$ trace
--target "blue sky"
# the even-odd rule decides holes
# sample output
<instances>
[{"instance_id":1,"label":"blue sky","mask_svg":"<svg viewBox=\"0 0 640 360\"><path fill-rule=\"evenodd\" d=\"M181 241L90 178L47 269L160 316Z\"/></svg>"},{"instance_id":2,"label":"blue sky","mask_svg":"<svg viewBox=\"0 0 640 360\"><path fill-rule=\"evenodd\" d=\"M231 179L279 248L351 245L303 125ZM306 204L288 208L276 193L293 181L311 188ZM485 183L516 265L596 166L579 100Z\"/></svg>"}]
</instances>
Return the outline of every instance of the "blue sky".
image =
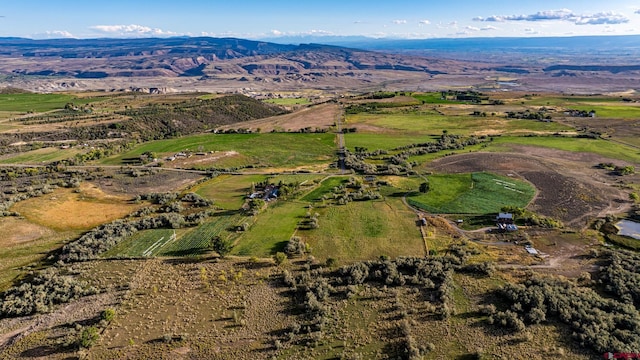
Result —
<instances>
[{"instance_id":1,"label":"blue sky","mask_svg":"<svg viewBox=\"0 0 640 360\"><path fill-rule=\"evenodd\" d=\"M640 2L616 0L602 1L569 0L551 1L546 0L532 1L461 0L455 1L369 1L328 0L311 2L274 0L262 1L133 0L0 0L0 37L15 36L35 38L54 38L69 37L84 38L107 37L192 36L227 36L253 39L268 37L306 35L329 35L344 36L359 35L382 38L486 37L507 36L627 35L640 33Z\"/></svg>"}]
</instances>

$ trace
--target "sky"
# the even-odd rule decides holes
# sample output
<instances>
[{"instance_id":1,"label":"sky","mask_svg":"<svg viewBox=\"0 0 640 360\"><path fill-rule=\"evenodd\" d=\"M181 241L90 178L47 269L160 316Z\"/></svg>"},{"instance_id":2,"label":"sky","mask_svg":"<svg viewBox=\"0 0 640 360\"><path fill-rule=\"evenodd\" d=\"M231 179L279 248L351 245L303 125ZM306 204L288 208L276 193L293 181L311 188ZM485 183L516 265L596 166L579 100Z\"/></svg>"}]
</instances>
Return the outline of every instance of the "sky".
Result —
<instances>
[{"instance_id":1,"label":"sky","mask_svg":"<svg viewBox=\"0 0 640 360\"><path fill-rule=\"evenodd\" d=\"M234 37L250 39L271 38L283 36L364 36L378 38L422 39L429 38L614 35L640 35L640 1L616 0L601 1L578 0L499 1L495 0L419 1L390 0L384 1L360 0L286 1L280 0L262 1L246 0L241 1L223 0L109 0L105 1L83 0L0 0L0 37L55 38L150 37L191 36Z\"/></svg>"}]
</instances>

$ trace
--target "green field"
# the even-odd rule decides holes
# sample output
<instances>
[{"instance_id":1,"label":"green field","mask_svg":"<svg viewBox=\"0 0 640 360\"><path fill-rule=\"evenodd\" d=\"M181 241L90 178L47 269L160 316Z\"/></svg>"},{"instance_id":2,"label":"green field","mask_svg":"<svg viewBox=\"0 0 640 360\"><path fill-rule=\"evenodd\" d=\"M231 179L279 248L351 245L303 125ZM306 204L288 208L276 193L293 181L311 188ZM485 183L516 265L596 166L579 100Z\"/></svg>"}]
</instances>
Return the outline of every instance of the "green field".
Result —
<instances>
[{"instance_id":1,"label":"green field","mask_svg":"<svg viewBox=\"0 0 640 360\"><path fill-rule=\"evenodd\" d=\"M458 102L450 100L442 99L442 96L440 92L435 92L431 93L414 94L411 96L422 102L430 104L445 104L458 103Z\"/></svg>"},{"instance_id":2,"label":"green field","mask_svg":"<svg viewBox=\"0 0 640 360\"><path fill-rule=\"evenodd\" d=\"M118 257L120 256L133 257L154 256L165 250L166 247L178 239L173 239L174 229L153 229L138 232L123 241L104 254L104 257ZM176 230L176 236L177 238L179 233Z\"/></svg>"},{"instance_id":3,"label":"green field","mask_svg":"<svg viewBox=\"0 0 640 360\"><path fill-rule=\"evenodd\" d=\"M195 228L187 230L178 240L161 249L157 254L161 256L180 256L201 254L206 252L211 239L218 236L224 239L232 240L236 235L234 228L245 220L245 217L239 213L232 215L228 215L214 216L201 225Z\"/></svg>"},{"instance_id":4,"label":"green field","mask_svg":"<svg viewBox=\"0 0 640 360\"><path fill-rule=\"evenodd\" d=\"M238 210L244 204L246 196L250 191L251 185L265 180L268 176L264 175L244 175L240 176L234 175L221 175L213 179L205 182L193 189L196 193L213 201L217 207L227 210Z\"/></svg>"},{"instance_id":5,"label":"green field","mask_svg":"<svg viewBox=\"0 0 640 360\"><path fill-rule=\"evenodd\" d=\"M67 149L60 149L56 147L48 147L30 151L18 153L4 159L0 159L0 163L11 164L39 164L45 162L52 162L72 158L77 154L81 153L83 151L75 148Z\"/></svg>"},{"instance_id":6,"label":"green field","mask_svg":"<svg viewBox=\"0 0 640 360\"><path fill-rule=\"evenodd\" d=\"M335 135L326 133L320 134L282 133L256 134L213 134L209 133L165 140L161 140L145 143L126 153L100 161L104 164L117 165L122 164L124 159L137 157L146 152L151 152L164 156L187 150L196 151L235 151L245 157L244 164L237 164L237 166L246 165L277 167L286 166L288 167L329 162L333 160L336 148L335 143Z\"/></svg>"},{"instance_id":7,"label":"green field","mask_svg":"<svg viewBox=\"0 0 640 360\"><path fill-rule=\"evenodd\" d=\"M466 115L445 116L434 112L395 112L380 114L363 113L348 115L346 125L365 123L387 129L391 132L407 134L407 139L421 135L439 135L445 130L452 134L463 135L481 134L491 130L498 131L502 133L545 132L556 132L574 130L573 128L556 122L547 122L531 120L509 119L502 117L485 117ZM383 140L383 143L389 143L391 140ZM387 134L393 138L396 134Z\"/></svg>"},{"instance_id":8,"label":"green field","mask_svg":"<svg viewBox=\"0 0 640 360\"><path fill-rule=\"evenodd\" d=\"M568 108L573 108L574 106L583 105L587 106L591 104L610 103L621 103L621 99L613 97L593 96L527 96L516 100L527 105L534 105L543 106L547 105L560 106L564 106Z\"/></svg>"},{"instance_id":9,"label":"green field","mask_svg":"<svg viewBox=\"0 0 640 360\"><path fill-rule=\"evenodd\" d=\"M347 262L355 260L374 259L382 255L393 257L404 255L413 256L424 256L424 245L418 228L415 224L416 216L404 206L399 198L392 198L386 201L351 202L346 205L315 209L319 214L319 229L299 231L297 235L302 237L312 248L312 255L319 259L335 258L341 262Z\"/></svg>"},{"instance_id":10,"label":"green field","mask_svg":"<svg viewBox=\"0 0 640 360\"><path fill-rule=\"evenodd\" d=\"M283 249L286 243L294 233L300 220L303 218L307 210L303 204L298 202L288 202L278 201L259 214L251 226L248 231L244 232L237 241L232 253L236 255L267 257Z\"/></svg>"},{"instance_id":11,"label":"green field","mask_svg":"<svg viewBox=\"0 0 640 360\"><path fill-rule=\"evenodd\" d=\"M286 106L299 105L304 105L311 104L311 101L307 98L280 98L276 99L268 99L264 100L265 103L269 103L274 104Z\"/></svg>"},{"instance_id":12,"label":"green field","mask_svg":"<svg viewBox=\"0 0 640 360\"><path fill-rule=\"evenodd\" d=\"M19 93L21 94L0 94L0 111L33 112L44 112L64 108L66 103L72 102L78 105L88 104L96 101L103 100L103 98L78 98L72 95L60 94Z\"/></svg>"},{"instance_id":13,"label":"green field","mask_svg":"<svg viewBox=\"0 0 640 360\"><path fill-rule=\"evenodd\" d=\"M349 178L345 177L339 177L331 177L326 179L316 188L312 191L308 193L299 200L303 201L310 202L318 201L324 195L331 192L333 188L339 185L344 182Z\"/></svg>"},{"instance_id":14,"label":"green field","mask_svg":"<svg viewBox=\"0 0 640 360\"><path fill-rule=\"evenodd\" d=\"M469 174L439 174L429 176L430 190L427 194L415 193L409 198L410 204L434 213L461 214L478 214L497 213L504 206L526 207L535 194L535 189L527 183L510 178L482 172Z\"/></svg>"},{"instance_id":15,"label":"green field","mask_svg":"<svg viewBox=\"0 0 640 360\"><path fill-rule=\"evenodd\" d=\"M640 106L636 106L626 105L618 104L620 105L588 105L572 106L571 109L587 111L595 110L597 118L610 118L631 119L635 119L640 118Z\"/></svg>"}]
</instances>

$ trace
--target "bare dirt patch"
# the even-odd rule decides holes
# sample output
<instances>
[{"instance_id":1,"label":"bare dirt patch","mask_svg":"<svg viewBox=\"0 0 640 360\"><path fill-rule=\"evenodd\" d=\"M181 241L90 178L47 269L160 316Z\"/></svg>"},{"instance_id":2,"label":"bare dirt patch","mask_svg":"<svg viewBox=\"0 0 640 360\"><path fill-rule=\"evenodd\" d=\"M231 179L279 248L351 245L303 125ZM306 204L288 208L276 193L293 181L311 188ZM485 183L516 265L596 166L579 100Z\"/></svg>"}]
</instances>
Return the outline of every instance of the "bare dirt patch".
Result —
<instances>
[{"instance_id":1,"label":"bare dirt patch","mask_svg":"<svg viewBox=\"0 0 640 360\"><path fill-rule=\"evenodd\" d=\"M48 228L31 223L26 220L13 217L0 218L0 234L4 234L0 239L0 248L3 248L25 243L40 239L44 236L52 234L52 231Z\"/></svg>"},{"instance_id":2,"label":"bare dirt patch","mask_svg":"<svg viewBox=\"0 0 640 360\"><path fill-rule=\"evenodd\" d=\"M178 168L195 168L218 167L224 168L226 163L237 162L242 162L246 157L235 151L216 151L216 152L196 154L189 157L180 157L173 161L168 161L164 163L163 167Z\"/></svg>"},{"instance_id":3,"label":"bare dirt patch","mask_svg":"<svg viewBox=\"0 0 640 360\"><path fill-rule=\"evenodd\" d=\"M123 174L117 174L107 177L102 177L92 182L92 184L100 188L105 194L131 198L143 194L154 192L169 192L184 188L196 182L203 177L203 175L186 172L167 171L160 170L140 177L134 177Z\"/></svg>"},{"instance_id":4,"label":"bare dirt patch","mask_svg":"<svg viewBox=\"0 0 640 360\"><path fill-rule=\"evenodd\" d=\"M614 185L615 178L593 168L594 164L609 160L593 154L566 152L564 151L521 146L520 153L474 153L451 156L434 161L429 167L433 171L449 173L458 173L482 171L496 172L504 175L522 178L532 183L538 190L538 194L529 206L530 209L543 215L559 219L568 226L582 228L590 218L623 211L628 206L627 195Z\"/></svg>"},{"instance_id":5,"label":"bare dirt patch","mask_svg":"<svg viewBox=\"0 0 640 360\"><path fill-rule=\"evenodd\" d=\"M334 103L323 104L310 106L289 114L273 117L245 122L227 126L221 127L220 130L224 130L241 128L260 129L261 132L282 131L298 131L306 128L317 129L325 129L332 126L341 112L339 105Z\"/></svg>"}]
</instances>

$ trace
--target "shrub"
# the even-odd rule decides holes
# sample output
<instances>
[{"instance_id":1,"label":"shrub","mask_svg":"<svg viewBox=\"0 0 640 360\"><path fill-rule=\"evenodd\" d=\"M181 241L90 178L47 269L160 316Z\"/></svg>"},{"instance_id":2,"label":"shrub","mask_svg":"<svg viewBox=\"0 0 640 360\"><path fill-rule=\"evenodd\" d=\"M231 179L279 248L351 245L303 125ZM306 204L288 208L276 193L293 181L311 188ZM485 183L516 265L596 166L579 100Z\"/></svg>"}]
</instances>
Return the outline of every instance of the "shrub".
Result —
<instances>
[{"instance_id":1,"label":"shrub","mask_svg":"<svg viewBox=\"0 0 640 360\"><path fill-rule=\"evenodd\" d=\"M30 279L17 286L15 286L2 293L0 303L0 317L24 316L36 313L40 313L49 312L54 305L66 303L79 297L96 293L95 288L88 288L86 283L78 281L71 277L60 274L56 268L49 268L35 275Z\"/></svg>"},{"instance_id":2,"label":"shrub","mask_svg":"<svg viewBox=\"0 0 640 360\"><path fill-rule=\"evenodd\" d=\"M221 257L225 257L233 248L233 243L229 240L223 239L219 236L214 236L210 241L210 246L209 244L210 249L217 253Z\"/></svg>"},{"instance_id":3,"label":"shrub","mask_svg":"<svg viewBox=\"0 0 640 360\"><path fill-rule=\"evenodd\" d=\"M83 329L81 333L80 332L80 337L78 343L80 347L85 348L89 348L93 346L97 341L99 337L98 329L94 326L90 326Z\"/></svg>"},{"instance_id":4,"label":"shrub","mask_svg":"<svg viewBox=\"0 0 640 360\"><path fill-rule=\"evenodd\" d=\"M105 309L101 314L101 319L107 321L107 322L111 322L115 316L115 310L110 308L109 309Z\"/></svg>"},{"instance_id":5,"label":"shrub","mask_svg":"<svg viewBox=\"0 0 640 360\"><path fill-rule=\"evenodd\" d=\"M287 256L285 253L281 252L277 252L274 256L273 258L276 264L276 265L280 266L286 264L287 262Z\"/></svg>"}]
</instances>

